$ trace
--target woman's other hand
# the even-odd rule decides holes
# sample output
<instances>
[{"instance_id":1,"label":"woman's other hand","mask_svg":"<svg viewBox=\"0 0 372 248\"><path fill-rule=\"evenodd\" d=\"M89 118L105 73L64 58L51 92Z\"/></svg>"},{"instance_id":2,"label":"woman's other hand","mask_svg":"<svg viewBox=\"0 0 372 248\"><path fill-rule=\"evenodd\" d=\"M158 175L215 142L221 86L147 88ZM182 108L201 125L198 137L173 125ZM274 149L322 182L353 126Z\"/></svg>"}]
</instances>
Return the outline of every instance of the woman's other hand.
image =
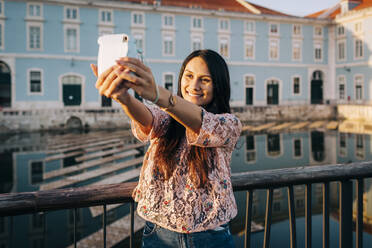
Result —
<instances>
[{"instance_id":1,"label":"woman's other hand","mask_svg":"<svg viewBox=\"0 0 372 248\"><path fill-rule=\"evenodd\" d=\"M129 87L126 87L123 79L116 75L124 69L119 66L115 65L109 68L98 76L97 66L91 63L91 68L95 76L98 77L95 86L98 90L100 95L104 95L109 98L111 98L118 102L122 104L126 104L130 97L128 91Z\"/></svg>"},{"instance_id":2,"label":"woman's other hand","mask_svg":"<svg viewBox=\"0 0 372 248\"><path fill-rule=\"evenodd\" d=\"M116 61L120 69L115 71L117 77L125 81L124 83L126 87L131 88L136 91L138 95L145 99L150 101L154 101L157 97L156 89L156 85L151 69L144 65L140 60L133 58L127 57L123 57Z\"/></svg>"}]
</instances>

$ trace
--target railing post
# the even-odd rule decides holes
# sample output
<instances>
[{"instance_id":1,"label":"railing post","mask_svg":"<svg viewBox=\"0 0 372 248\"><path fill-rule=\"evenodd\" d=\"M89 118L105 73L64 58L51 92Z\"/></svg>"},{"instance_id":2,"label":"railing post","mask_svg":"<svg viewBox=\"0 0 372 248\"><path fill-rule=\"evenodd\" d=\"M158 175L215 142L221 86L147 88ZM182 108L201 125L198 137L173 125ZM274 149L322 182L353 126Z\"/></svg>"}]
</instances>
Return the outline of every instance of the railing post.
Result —
<instances>
[{"instance_id":1,"label":"railing post","mask_svg":"<svg viewBox=\"0 0 372 248\"><path fill-rule=\"evenodd\" d=\"M77 220L76 222L77 218L77 208L74 208L73 214L74 228L74 248L78 247L77 246Z\"/></svg>"},{"instance_id":2,"label":"railing post","mask_svg":"<svg viewBox=\"0 0 372 248\"><path fill-rule=\"evenodd\" d=\"M295 248L297 247L296 242L296 226L295 209L294 198L293 187L292 185L288 187L288 197L289 215L290 234L290 246L291 248Z\"/></svg>"},{"instance_id":3,"label":"railing post","mask_svg":"<svg viewBox=\"0 0 372 248\"><path fill-rule=\"evenodd\" d=\"M305 189L305 247L307 248L311 248L312 246L312 185L310 184L306 184Z\"/></svg>"},{"instance_id":4,"label":"railing post","mask_svg":"<svg viewBox=\"0 0 372 248\"><path fill-rule=\"evenodd\" d=\"M364 184L364 180L362 179L358 179L357 182L356 186L357 190L357 209L356 228L356 248L362 248L363 246L363 200Z\"/></svg>"},{"instance_id":5,"label":"railing post","mask_svg":"<svg viewBox=\"0 0 372 248\"><path fill-rule=\"evenodd\" d=\"M330 238L329 233L329 209L330 205L329 200L329 182L327 182L323 184L323 248L329 248L329 243Z\"/></svg>"},{"instance_id":6,"label":"railing post","mask_svg":"<svg viewBox=\"0 0 372 248\"><path fill-rule=\"evenodd\" d=\"M130 212L131 216L130 229L130 248L133 248L134 242L134 202L133 200L130 204Z\"/></svg>"},{"instance_id":7,"label":"railing post","mask_svg":"<svg viewBox=\"0 0 372 248\"><path fill-rule=\"evenodd\" d=\"M267 191L266 211L265 222L264 242L263 245L264 248L269 248L270 238L271 225L272 209L273 192L273 188L269 188Z\"/></svg>"},{"instance_id":8,"label":"railing post","mask_svg":"<svg viewBox=\"0 0 372 248\"><path fill-rule=\"evenodd\" d=\"M252 206L253 192L252 190L248 190L247 192L246 199L246 212L245 231L245 235L244 246L245 248L249 248L251 247L250 242L251 244L251 231L252 213Z\"/></svg>"},{"instance_id":9,"label":"railing post","mask_svg":"<svg viewBox=\"0 0 372 248\"><path fill-rule=\"evenodd\" d=\"M103 207L103 247L106 248L106 228L107 222L106 224L107 219L106 221L107 217L107 213L106 204L104 204Z\"/></svg>"},{"instance_id":10,"label":"railing post","mask_svg":"<svg viewBox=\"0 0 372 248\"><path fill-rule=\"evenodd\" d=\"M340 218L339 232L340 236L339 237L339 247L342 248L348 248L352 247L352 205L353 201L352 194L352 182L349 180L344 180L346 181L341 181L340 186L340 201L339 220Z\"/></svg>"}]
</instances>

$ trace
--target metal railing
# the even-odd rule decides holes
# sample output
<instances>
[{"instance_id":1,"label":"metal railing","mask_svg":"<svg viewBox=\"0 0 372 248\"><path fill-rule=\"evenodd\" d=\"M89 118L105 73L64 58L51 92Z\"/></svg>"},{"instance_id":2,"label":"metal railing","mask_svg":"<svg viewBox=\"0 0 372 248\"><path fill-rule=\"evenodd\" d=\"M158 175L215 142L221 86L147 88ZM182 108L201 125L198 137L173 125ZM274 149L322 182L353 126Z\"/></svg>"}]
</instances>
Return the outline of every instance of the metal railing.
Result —
<instances>
[{"instance_id":1,"label":"metal railing","mask_svg":"<svg viewBox=\"0 0 372 248\"><path fill-rule=\"evenodd\" d=\"M340 182L340 208L339 212L340 226L340 235L339 248L352 248L353 232L352 218L353 190L352 180L356 181L357 214L356 221L356 248L363 248L363 201L364 179L372 177L372 162L363 162L344 165L311 166L283 169L238 173L232 175L233 191L247 191L247 197L245 229L245 247L251 247L252 200L254 191L266 189L267 193L264 236L263 248L269 247L273 204L273 189L287 187L288 196L290 237L290 248L296 248L296 223L293 185L305 185L305 248L312 248L312 208L312 184L322 183L323 203L323 248L330 247L330 234L329 230L330 214L330 182ZM77 247L76 232L76 217L78 208L103 205L103 247L106 247L106 204L130 203L131 222L130 229L130 247L133 247L134 227L134 202L130 195L138 182L128 182L119 184L103 185L33 192L4 194L0 195L0 216L9 216L65 209L74 209L74 246Z\"/></svg>"}]
</instances>

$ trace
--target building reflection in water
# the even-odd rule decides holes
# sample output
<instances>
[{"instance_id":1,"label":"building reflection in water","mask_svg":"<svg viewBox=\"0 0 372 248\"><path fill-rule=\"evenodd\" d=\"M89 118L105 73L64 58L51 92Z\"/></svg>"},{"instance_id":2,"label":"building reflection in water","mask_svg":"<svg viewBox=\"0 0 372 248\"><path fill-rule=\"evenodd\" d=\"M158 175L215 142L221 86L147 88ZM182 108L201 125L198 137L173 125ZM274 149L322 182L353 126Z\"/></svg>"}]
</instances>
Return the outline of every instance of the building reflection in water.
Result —
<instances>
[{"instance_id":1,"label":"building reflection in water","mask_svg":"<svg viewBox=\"0 0 372 248\"><path fill-rule=\"evenodd\" d=\"M361 161L372 160L372 149L370 136L362 133L355 134L331 132L309 131L310 132L246 135L241 137L232 157L232 173L247 171L264 170L305 166L346 163ZM44 145L50 137L40 134L30 134L9 137L4 143L0 144L0 155L2 170L0 177L0 193L37 191L43 182L43 174L71 165L74 158L67 158L48 162L44 161L47 156ZM0 218L0 247L65 247L73 241L73 210L67 210L40 214ZM86 236L98 230L101 226L101 218L93 217L89 209L78 209L77 220L77 233L78 239ZM273 223L281 223L288 220L288 204L286 188L274 189L273 204ZM245 209L245 192L235 192L239 210L237 218L232 221L232 230L237 239L242 236L236 235L244 231ZM265 215L266 192L258 189L253 196L253 220L258 223L263 222ZM364 220L366 224L365 229L370 232L372 224L372 193L370 180L366 180L364 199ZM296 217L304 217L305 199L305 190L303 185L294 186L295 207ZM314 184L312 189L312 210L314 215L322 214L322 184ZM332 193L331 206L333 212L338 214L338 194L337 183L331 183L331 189ZM127 213L129 208L118 209L107 213L108 222L113 222ZM57 233L62 235L54 237Z\"/></svg>"}]
</instances>

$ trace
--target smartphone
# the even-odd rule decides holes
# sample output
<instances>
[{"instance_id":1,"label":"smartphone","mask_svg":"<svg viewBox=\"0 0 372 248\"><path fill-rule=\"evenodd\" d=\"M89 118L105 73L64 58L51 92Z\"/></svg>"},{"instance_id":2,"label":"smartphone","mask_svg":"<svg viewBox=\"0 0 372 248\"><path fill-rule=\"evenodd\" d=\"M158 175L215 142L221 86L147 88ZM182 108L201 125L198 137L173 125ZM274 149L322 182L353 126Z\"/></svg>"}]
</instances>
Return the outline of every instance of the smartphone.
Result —
<instances>
[{"instance_id":1,"label":"smartphone","mask_svg":"<svg viewBox=\"0 0 372 248\"><path fill-rule=\"evenodd\" d=\"M98 41L99 47L97 64L98 68L98 75L106 70L113 65L115 65L118 58L127 56L131 57L135 57L140 55L142 58L142 53L136 46L135 42L130 40L130 37L126 34L111 34L107 35L99 36Z\"/></svg>"}]
</instances>

